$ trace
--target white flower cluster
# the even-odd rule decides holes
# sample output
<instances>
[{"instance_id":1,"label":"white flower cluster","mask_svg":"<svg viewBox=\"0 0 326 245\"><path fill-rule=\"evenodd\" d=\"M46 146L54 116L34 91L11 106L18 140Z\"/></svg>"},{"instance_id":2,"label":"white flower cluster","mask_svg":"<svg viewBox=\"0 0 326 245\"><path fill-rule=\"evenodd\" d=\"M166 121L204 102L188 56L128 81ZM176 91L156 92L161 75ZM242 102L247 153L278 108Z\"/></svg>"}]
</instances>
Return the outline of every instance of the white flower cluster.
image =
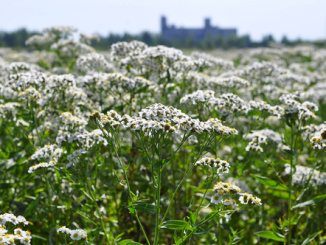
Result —
<instances>
[{"instance_id":1,"label":"white flower cluster","mask_svg":"<svg viewBox=\"0 0 326 245\"><path fill-rule=\"evenodd\" d=\"M322 150L326 149L326 123L323 123L319 125L309 125L304 128L304 133L310 140L311 144L312 144L314 149Z\"/></svg>"},{"instance_id":2,"label":"white flower cluster","mask_svg":"<svg viewBox=\"0 0 326 245\"><path fill-rule=\"evenodd\" d=\"M16 216L13 214L9 213L5 213L0 215L0 225L4 226L6 223L10 223L14 225L22 224L24 225L28 225L28 221L22 216Z\"/></svg>"},{"instance_id":3,"label":"white flower cluster","mask_svg":"<svg viewBox=\"0 0 326 245\"><path fill-rule=\"evenodd\" d=\"M276 132L272 130L268 129L264 129L260 130L256 130L251 133L246 135L245 139L250 141L246 147L246 151L258 151L263 152L264 150L262 146L266 145L270 142L276 144L278 149L281 149L285 147L282 142L283 142L282 137Z\"/></svg>"},{"instance_id":4,"label":"white flower cluster","mask_svg":"<svg viewBox=\"0 0 326 245\"><path fill-rule=\"evenodd\" d=\"M242 78L235 76L228 76L224 77L222 76L220 77L209 79L208 86L215 88L214 87L218 86L218 87L237 88L244 88L249 86L250 84L250 82Z\"/></svg>"},{"instance_id":5,"label":"white flower cluster","mask_svg":"<svg viewBox=\"0 0 326 245\"><path fill-rule=\"evenodd\" d=\"M86 73L91 72L100 72L98 71L108 72L113 70L112 64L109 63L104 56L104 55L99 54L94 52L95 53L91 53L80 56L77 60L77 64L76 64L78 69Z\"/></svg>"},{"instance_id":6,"label":"white flower cluster","mask_svg":"<svg viewBox=\"0 0 326 245\"><path fill-rule=\"evenodd\" d=\"M62 155L63 153L63 149L62 149L56 145L45 145L45 146L37 150L31 157L32 161L33 160L41 161L41 163L31 166L27 172L32 173L38 169L41 168L47 168L55 166Z\"/></svg>"},{"instance_id":7,"label":"white flower cluster","mask_svg":"<svg viewBox=\"0 0 326 245\"><path fill-rule=\"evenodd\" d=\"M77 161L81 155L86 154L90 149L96 145L101 145L106 146L108 143L104 137L103 132L99 129L97 129L90 131L86 129L87 123L88 123L86 119L78 116L73 115L69 112L65 112L60 115L60 120L59 127L57 131L56 141L59 146L61 146L65 143L71 144L75 142L78 146L78 149L71 153L67 156L68 162L69 160L68 166L74 165Z\"/></svg>"},{"instance_id":8,"label":"white flower cluster","mask_svg":"<svg viewBox=\"0 0 326 245\"><path fill-rule=\"evenodd\" d=\"M225 113L236 112L242 112L247 113L250 109L249 105L237 95L230 93L222 94L222 95L218 97L214 97L214 91L210 90L198 90L194 92L186 95L181 98L180 103L189 104L195 105L199 103L203 103L213 107Z\"/></svg>"},{"instance_id":9,"label":"white flower cluster","mask_svg":"<svg viewBox=\"0 0 326 245\"><path fill-rule=\"evenodd\" d=\"M49 45L60 39L65 39L71 36L77 31L75 28L67 26L57 26L55 27L47 28L43 31L41 35L35 35L31 37L26 41L26 45L41 47L44 46Z\"/></svg>"},{"instance_id":10,"label":"white flower cluster","mask_svg":"<svg viewBox=\"0 0 326 245\"><path fill-rule=\"evenodd\" d=\"M190 104L195 105L201 103L210 103L211 100L213 100L215 92L211 90L198 90L190 94L188 94L184 96L180 99L180 103L183 104Z\"/></svg>"},{"instance_id":11,"label":"white flower cluster","mask_svg":"<svg viewBox=\"0 0 326 245\"><path fill-rule=\"evenodd\" d=\"M63 125L61 125L61 129L70 130L68 129L75 128L82 128L87 125L87 121L83 118L76 116L69 112L63 112L60 116L61 121Z\"/></svg>"},{"instance_id":12,"label":"white flower cluster","mask_svg":"<svg viewBox=\"0 0 326 245\"><path fill-rule=\"evenodd\" d=\"M222 95L211 102L212 104L217 106L221 110L229 112L229 111L236 112L242 112L247 113L249 110L250 109L247 103L237 95L230 93L226 93L228 94L222 94Z\"/></svg>"},{"instance_id":13,"label":"white flower cluster","mask_svg":"<svg viewBox=\"0 0 326 245\"><path fill-rule=\"evenodd\" d=\"M127 70L135 74L143 75L154 80L178 78L184 77L187 72L194 70L201 66L202 62L200 60L192 58L183 54L182 51L174 48L170 48L163 46L148 47L142 43L133 41L129 43L125 42L116 44L111 47L111 55L113 60L118 61L122 65L127 67Z\"/></svg>"},{"instance_id":14,"label":"white flower cluster","mask_svg":"<svg viewBox=\"0 0 326 245\"><path fill-rule=\"evenodd\" d=\"M115 73L110 73L112 74L107 74L106 80L107 79L110 83L110 87L111 89L115 89L117 91L135 91L153 86L154 84L150 81L142 77L135 76L137 77L131 78L127 77L121 74Z\"/></svg>"},{"instance_id":15,"label":"white flower cluster","mask_svg":"<svg viewBox=\"0 0 326 245\"><path fill-rule=\"evenodd\" d=\"M86 54L95 52L95 49L86 44L82 43L78 41L72 40L64 40L62 39L57 42L52 44L50 48L55 51L58 52L64 56L69 58L70 57L76 57L80 55L84 55Z\"/></svg>"},{"instance_id":16,"label":"white flower cluster","mask_svg":"<svg viewBox=\"0 0 326 245\"><path fill-rule=\"evenodd\" d=\"M55 89L65 87L74 87L76 86L76 82L74 76L70 74L64 74L62 75L51 75L48 79L49 85L46 87L49 89Z\"/></svg>"},{"instance_id":17,"label":"white flower cluster","mask_svg":"<svg viewBox=\"0 0 326 245\"><path fill-rule=\"evenodd\" d=\"M216 170L218 174L225 173L229 173L230 164L227 161L219 159L220 158L204 157L203 157L194 164L197 165L206 166L211 168L216 169Z\"/></svg>"},{"instance_id":18,"label":"white flower cluster","mask_svg":"<svg viewBox=\"0 0 326 245\"><path fill-rule=\"evenodd\" d=\"M155 88L155 84L152 82L144 78L139 76L135 76L131 78L124 75L120 73L92 73L83 77L83 78L80 82L83 87L88 90L88 94L92 97L93 100L98 100L99 94L113 94L117 93L124 96L126 92L133 93L138 93L150 90Z\"/></svg>"},{"instance_id":19,"label":"white flower cluster","mask_svg":"<svg viewBox=\"0 0 326 245\"><path fill-rule=\"evenodd\" d=\"M218 204L220 203L224 205L230 205L234 206L236 205L235 200L236 198L241 204L245 204L262 205L261 200L260 198L256 197L249 193L244 192L237 186L231 183L225 182L220 182L216 183L213 189L215 193L211 198L211 202L214 204Z\"/></svg>"},{"instance_id":20,"label":"white flower cluster","mask_svg":"<svg viewBox=\"0 0 326 245\"><path fill-rule=\"evenodd\" d=\"M119 42L111 46L111 56L114 60L118 60L124 65L131 64L133 57L134 57L138 55L144 50L148 47L145 43L138 41L132 41L130 42Z\"/></svg>"},{"instance_id":21,"label":"white flower cluster","mask_svg":"<svg viewBox=\"0 0 326 245\"><path fill-rule=\"evenodd\" d=\"M3 82L0 86L0 95L7 99L19 101L26 101L35 105L32 106L38 108L38 106L47 107L51 106L52 107L60 106L62 103L67 102L76 110L81 106L83 107L92 106L92 101L88 100L86 93L82 88L78 87L74 76L70 74L58 75L51 75L33 70L31 71L9 74L8 78L5 78ZM30 107L26 108L30 110Z\"/></svg>"},{"instance_id":22,"label":"white flower cluster","mask_svg":"<svg viewBox=\"0 0 326 245\"><path fill-rule=\"evenodd\" d=\"M278 105L274 106L273 106L269 104L264 101L257 101L253 100L248 102L249 106L249 111L257 110L260 111L265 111L274 116L276 116L280 119L284 114L284 108Z\"/></svg>"},{"instance_id":23,"label":"white flower cluster","mask_svg":"<svg viewBox=\"0 0 326 245\"><path fill-rule=\"evenodd\" d=\"M194 51L191 55L191 56L201 61L203 67L215 68L219 68L225 70L233 69L234 67L233 62L210 55L206 53Z\"/></svg>"},{"instance_id":24,"label":"white flower cluster","mask_svg":"<svg viewBox=\"0 0 326 245\"><path fill-rule=\"evenodd\" d=\"M295 168L294 172L292 176L292 183L298 185L305 185L308 181L310 185L316 186L322 186L326 185L326 174L325 172L321 172L312 168L304 166L298 165L296 165ZM291 167L288 163L287 165L286 163L284 171L284 175L290 175L291 171Z\"/></svg>"},{"instance_id":25,"label":"white flower cluster","mask_svg":"<svg viewBox=\"0 0 326 245\"><path fill-rule=\"evenodd\" d=\"M45 74L41 72L35 71L28 71L26 72L21 72L16 74L12 74L9 76L9 80L7 84L11 88L16 91L23 91L31 86L32 86L37 89L37 88L44 86L46 78Z\"/></svg>"},{"instance_id":26,"label":"white flower cluster","mask_svg":"<svg viewBox=\"0 0 326 245\"><path fill-rule=\"evenodd\" d=\"M171 106L165 106L161 104L154 104L140 111L137 116L131 117L127 115L121 117L118 113L110 111L108 115L98 114L97 115L103 125L107 124L113 127L119 126L128 129L147 132L148 135L151 135L151 131L159 131L172 132L177 130L179 131L199 133L209 132L224 135L236 134L237 130L225 126L216 118L212 118L204 122L197 119L194 119L177 109Z\"/></svg>"},{"instance_id":27,"label":"white flower cluster","mask_svg":"<svg viewBox=\"0 0 326 245\"><path fill-rule=\"evenodd\" d=\"M14 74L28 72L33 71L37 71L40 69L35 65L24 62L13 62L8 65L5 66L5 71L6 69L9 73L10 74Z\"/></svg>"},{"instance_id":28,"label":"white flower cluster","mask_svg":"<svg viewBox=\"0 0 326 245\"><path fill-rule=\"evenodd\" d=\"M0 118L5 118L10 115L11 115L14 119L17 113L18 109L18 107L22 106L18 103L14 102L8 102L8 103L0 104ZM1 103L1 100L0 102Z\"/></svg>"},{"instance_id":29,"label":"white flower cluster","mask_svg":"<svg viewBox=\"0 0 326 245\"><path fill-rule=\"evenodd\" d=\"M222 74L219 76L207 75L206 73L202 73L195 71L189 71L185 76L186 80L188 84L193 86L196 88L206 89L210 89L215 91L219 91L224 89L239 89L248 87L250 84L250 82L240 77L233 74L234 73L227 74L229 73Z\"/></svg>"},{"instance_id":30,"label":"white flower cluster","mask_svg":"<svg viewBox=\"0 0 326 245\"><path fill-rule=\"evenodd\" d=\"M239 112L246 114L252 111L264 111L271 115L275 116L279 119L285 116L297 114L299 120L305 120L316 117L314 113L318 110L318 106L312 102L306 101L301 103L298 96L294 94L285 94L280 97L282 104L273 106L264 101L254 100L246 101L242 99L238 96L234 94L230 93L226 93L221 95L217 97L214 96L215 92L212 90L198 90L194 92L186 95L185 95L180 99L180 103L185 104L191 105L204 104L210 108L217 109L223 113L227 114Z\"/></svg>"},{"instance_id":31,"label":"white flower cluster","mask_svg":"<svg viewBox=\"0 0 326 245\"><path fill-rule=\"evenodd\" d=\"M77 241L82 239L86 239L87 238L87 234L85 230L81 229L70 229L64 226L57 229L58 234L59 233L61 233L69 235L71 239Z\"/></svg>"},{"instance_id":32,"label":"white flower cluster","mask_svg":"<svg viewBox=\"0 0 326 245\"><path fill-rule=\"evenodd\" d=\"M82 148L87 150L91 148L96 144L101 144L105 146L109 143L107 141L103 136L103 134L101 130L99 129L97 129L89 132L87 131L83 133L77 134L72 137L71 141L77 141L80 145L81 143Z\"/></svg>"},{"instance_id":33,"label":"white flower cluster","mask_svg":"<svg viewBox=\"0 0 326 245\"><path fill-rule=\"evenodd\" d=\"M296 114L298 115L298 119L301 120L306 120L312 118L316 117L315 116L314 112L318 110L318 106L315 104L311 102L306 101L302 103L298 101L298 96L293 94L286 94L282 96L281 95L280 101L284 103L286 106L285 110L285 114L290 114L288 115Z\"/></svg>"},{"instance_id":34,"label":"white flower cluster","mask_svg":"<svg viewBox=\"0 0 326 245\"><path fill-rule=\"evenodd\" d=\"M79 41L76 37L77 29L67 26L59 26L45 29L40 35L35 35L29 38L26 42L27 45L32 46L38 48L42 48L50 50L55 52L56 56L68 58L75 58L81 55L94 52L96 51L90 46L86 44L90 42L81 35L79 35Z\"/></svg>"},{"instance_id":35,"label":"white flower cluster","mask_svg":"<svg viewBox=\"0 0 326 245\"><path fill-rule=\"evenodd\" d=\"M16 216L13 214L9 213L5 213L0 215L0 244L6 245L9 244L15 244L15 242L19 242L21 244L26 245L30 245L32 237L30 232L29 231L25 231L20 228L15 228L11 233L9 232L7 227L6 226L7 223L10 223L15 226L20 224L24 225L28 225L28 221L22 216Z\"/></svg>"},{"instance_id":36,"label":"white flower cluster","mask_svg":"<svg viewBox=\"0 0 326 245\"><path fill-rule=\"evenodd\" d=\"M325 79L324 77L323 81L320 81L315 84L311 86L309 86L309 88L301 93L301 94L303 98L316 103L326 103L326 82L322 82L326 80Z\"/></svg>"}]
</instances>

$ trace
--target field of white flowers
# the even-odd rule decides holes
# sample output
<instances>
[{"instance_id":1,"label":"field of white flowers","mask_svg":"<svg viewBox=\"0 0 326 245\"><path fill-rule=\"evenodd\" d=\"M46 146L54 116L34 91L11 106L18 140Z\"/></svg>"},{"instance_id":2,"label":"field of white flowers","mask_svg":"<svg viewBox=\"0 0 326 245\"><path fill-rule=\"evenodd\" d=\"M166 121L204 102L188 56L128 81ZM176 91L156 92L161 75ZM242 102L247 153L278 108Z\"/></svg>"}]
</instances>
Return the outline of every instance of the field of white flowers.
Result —
<instances>
[{"instance_id":1,"label":"field of white flowers","mask_svg":"<svg viewBox=\"0 0 326 245\"><path fill-rule=\"evenodd\" d=\"M311 47L275 48L204 53L195 51L183 51L163 46L150 47L138 41L116 43L105 52L98 52L89 45L93 38L81 35L71 28L60 27L47 29L26 41L31 49L18 51L0 48L0 244L117 244L121 245L156 244L321 244L326 241L325 225L326 153L326 50Z\"/></svg>"}]
</instances>

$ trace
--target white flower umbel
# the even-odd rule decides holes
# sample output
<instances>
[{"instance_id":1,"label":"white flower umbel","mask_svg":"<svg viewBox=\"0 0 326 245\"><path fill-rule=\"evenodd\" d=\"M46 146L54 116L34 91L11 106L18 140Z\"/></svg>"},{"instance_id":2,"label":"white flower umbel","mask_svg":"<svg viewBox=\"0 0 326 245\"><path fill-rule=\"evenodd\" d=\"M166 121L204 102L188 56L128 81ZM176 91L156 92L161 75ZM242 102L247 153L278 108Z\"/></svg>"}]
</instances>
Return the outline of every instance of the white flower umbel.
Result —
<instances>
[{"instance_id":1,"label":"white flower umbel","mask_svg":"<svg viewBox=\"0 0 326 245\"><path fill-rule=\"evenodd\" d=\"M24 245L30 245L32 237L30 232L29 231L25 231L20 228L14 228L11 226L24 225L28 225L28 221L22 216L16 216L10 213L0 214L0 243L1 245L14 244L17 242ZM9 222L12 225L8 225Z\"/></svg>"},{"instance_id":2,"label":"white flower umbel","mask_svg":"<svg viewBox=\"0 0 326 245\"><path fill-rule=\"evenodd\" d=\"M326 174L325 172L321 172L312 168L299 165L297 165L294 172L292 176L292 183L298 185L303 185L307 183L308 182L313 186L322 186L326 185ZM285 167L284 171L284 175L288 175L291 173L291 169L289 164L286 164Z\"/></svg>"},{"instance_id":3,"label":"white flower umbel","mask_svg":"<svg viewBox=\"0 0 326 245\"><path fill-rule=\"evenodd\" d=\"M256 130L249 134L245 135L245 139L249 140L249 142L247 146L246 147L246 151L258 151L262 152L264 151L263 146L269 144L267 143L272 143L276 144L278 149L283 149L284 147L283 141L281 135L278 133L272 130L268 129L264 129L260 130Z\"/></svg>"},{"instance_id":4,"label":"white flower umbel","mask_svg":"<svg viewBox=\"0 0 326 245\"><path fill-rule=\"evenodd\" d=\"M69 229L64 226L62 227L57 229L58 234L59 233L63 233L69 235L72 240L78 240L85 239L87 238L87 234L85 230L81 229Z\"/></svg>"},{"instance_id":5,"label":"white flower umbel","mask_svg":"<svg viewBox=\"0 0 326 245\"><path fill-rule=\"evenodd\" d=\"M241 204L246 204L261 205L261 199L252 195L252 194L244 192L237 186L231 183L227 182L217 182L214 187L213 189L215 193L211 198L211 203L216 204L222 203L223 205L227 205L234 204L237 199Z\"/></svg>"},{"instance_id":6,"label":"white flower umbel","mask_svg":"<svg viewBox=\"0 0 326 245\"><path fill-rule=\"evenodd\" d=\"M200 165L205 166L216 169L217 173L220 174L229 173L230 164L227 161L219 159L220 158L204 157L203 157L194 164L196 165Z\"/></svg>"},{"instance_id":7,"label":"white flower umbel","mask_svg":"<svg viewBox=\"0 0 326 245\"><path fill-rule=\"evenodd\" d=\"M40 163L35 165L29 168L28 172L31 173L40 168L47 168L55 166L63 153L63 149L54 144L50 145L46 145L43 147L39 149L31 156L31 160L34 160L42 162Z\"/></svg>"}]
</instances>

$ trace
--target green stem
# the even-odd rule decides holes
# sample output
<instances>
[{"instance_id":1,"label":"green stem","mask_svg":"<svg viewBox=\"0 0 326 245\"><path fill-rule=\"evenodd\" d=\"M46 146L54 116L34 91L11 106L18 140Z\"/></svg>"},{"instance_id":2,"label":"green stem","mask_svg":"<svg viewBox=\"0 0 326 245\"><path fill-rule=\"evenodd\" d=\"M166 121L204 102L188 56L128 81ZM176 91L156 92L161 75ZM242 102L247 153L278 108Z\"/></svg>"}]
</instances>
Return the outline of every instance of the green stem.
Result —
<instances>
[{"instance_id":1,"label":"green stem","mask_svg":"<svg viewBox=\"0 0 326 245\"><path fill-rule=\"evenodd\" d=\"M128 194L130 199L133 200L132 192L131 189L128 176L126 171L125 168L125 164L124 164L119 156L118 152L117 147L116 145L120 145L114 132L111 130L113 132L111 132L115 143L118 143L116 144L113 143L113 149L115 154L117 158L121 169L122 169L124 176L125 177L128 190ZM147 244L149 245L150 243L148 237L142 224L138 215L137 209L135 212L135 216L138 223L140 227L145 239ZM109 135L107 135L105 130L103 129L99 123L98 124L98 125L106 137L106 138L110 140L110 139Z\"/></svg>"},{"instance_id":2,"label":"green stem","mask_svg":"<svg viewBox=\"0 0 326 245\"><path fill-rule=\"evenodd\" d=\"M187 235L183 238L180 244L184 243L187 240L192 236L195 231L196 231L197 227L201 226L207 222L208 221L214 218L215 218L215 216L219 214L218 212L216 213L210 217L205 219L199 223L195 225L194 229Z\"/></svg>"},{"instance_id":3,"label":"green stem","mask_svg":"<svg viewBox=\"0 0 326 245\"><path fill-rule=\"evenodd\" d=\"M296 158L297 154L296 149L296 139L297 141L296 132L293 124L291 127L291 143L290 141L291 147L291 152L290 167L290 171L289 190L288 209L288 226L287 243L290 244L291 244L292 234L291 228L292 208L292 192L293 186L292 182L293 178L293 172L296 162ZM299 122L298 129L300 128L300 124Z\"/></svg>"},{"instance_id":4,"label":"green stem","mask_svg":"<svg viewBox=\"0 0 326 245\"><path fill-rule=\"evenodd\" d=\"M161 182L161 174L162 174L161 170L161 166L160 165L157 176L156 191L156 213L155 226L154 245L157 245L159 241L160 225L160 200Z\"/></svg>"},{"instance_id":5,"label":"green stem","mask_svg":"<svg viewBox=\"0 0 326 245\"><path fill-rule=\"evenodd\" d=\"M167 207L165 212L161 221L161 225L163 223L169 211L173 200L174 200L177 193L181 187L186 178L188 177L192 170L196 161L198 161L202 156L204 150L206 146L206 145L210 144L214 137L207 139L205 143L202 146L200 150L200 152L194 162L191 163L188 168L185 172L182 178L179 182L169 201L168 207Z\"/></svg>"}]
</instances>

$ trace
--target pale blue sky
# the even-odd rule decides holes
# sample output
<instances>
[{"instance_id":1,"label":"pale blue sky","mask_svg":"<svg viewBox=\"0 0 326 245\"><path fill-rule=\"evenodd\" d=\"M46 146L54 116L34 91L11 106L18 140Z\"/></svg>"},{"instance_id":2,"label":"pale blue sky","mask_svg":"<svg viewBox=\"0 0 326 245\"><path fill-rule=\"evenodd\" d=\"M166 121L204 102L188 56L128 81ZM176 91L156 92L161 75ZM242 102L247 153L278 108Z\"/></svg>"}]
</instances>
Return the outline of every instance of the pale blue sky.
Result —
<instances>
[{"instance_id":1,"label":"pale blue sky","mask_svg":"<svg viewBox=\"0 0 326 245\"><path fill-rule=\"evenodd\" d=\"M180 26L202 26L204 16L212 17L212 23L224 27L237 27L240 34L249 34L255 39L260 39L263 35L271 33L278 38L285 34L291 38L301 37L307 39L326 38L326 0L0 0L0 30L14 30L20 27L25 27L35 30L39 30L54 25L71 25L86 33L96 33L106 34L110 32L119 33L127 32L136 33L146 30L159 33L159 17L163 14L167 16L170 23Z\"/></svg>"}]
</instances>

